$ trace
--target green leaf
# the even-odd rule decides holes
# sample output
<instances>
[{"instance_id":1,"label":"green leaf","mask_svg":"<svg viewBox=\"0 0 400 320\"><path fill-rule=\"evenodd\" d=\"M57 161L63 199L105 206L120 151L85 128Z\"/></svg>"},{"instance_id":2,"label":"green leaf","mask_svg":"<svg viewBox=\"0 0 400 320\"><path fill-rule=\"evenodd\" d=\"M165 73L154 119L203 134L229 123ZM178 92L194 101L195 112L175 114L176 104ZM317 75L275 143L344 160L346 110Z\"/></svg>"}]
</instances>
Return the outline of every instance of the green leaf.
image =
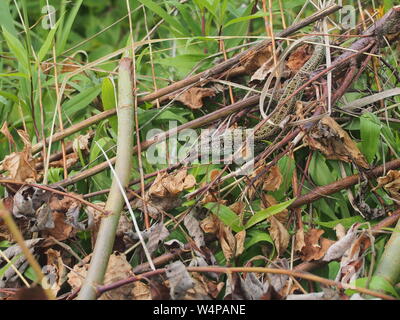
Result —
<instances>
[{"instance_id":1,"label":"green leaf","mask_svg":"<svg viewBox=\"0 0 400 320\"><path fill-rule=\"evenodd\" d=\"M5 240L1 241L0 242L0 248L7 248L11 246L9 245L11 245L9 241Z\"/></svg>"},{"instance_id":2,"label":"green leaf","mask_svg":"<svg viewBox=\"0 0 400 320\"><path fill-rule=\"evenodd\" d=\"M150 0L139 0L139 1L153 12L158 15L162 18L172 26L174 27L184 35L185 33L185 28L178 22L176 18L169 14L158 4Z\"/></svg>"},{"instance_id":3,"label":"green leaf","mask_svg":"<svg viewBox=\"0 0 400 320\"><path fill-rule=\"evenodd\" d=\"M24 69L24 71L28 71L29 69L29 62L28 57L26 53L26 50L20 41L10 33L3 27L2 30L3 30L3 34L8 46L21 65Z\"/></svg>"},{"instance_id":4,"label":"green leaf","mask_svg":"<svg viewBox=\"0 0 400 320\"><path fill-rule=\"evenodd\" d=\"M350 218L339 219L332 221L327 222L317 221L316 223L324 227L331 228L331 229L335 227L339 223L343 225L346 229L353 225L353 224L358 222L361 223L366 221L360 216L358 214L357 216L349 217Z\"/></svg>"},{"instance_id":5,"label":"green leaf","mask_svg":"<svg viewBox=\"0 0 400 320\"><path fill-rule=\"evenodd\" d=\"M17 255L10 260L10 262L8 262L5 266L0 269L0 279L2 278L4 274L11 266L13 264L22 256L22 253L21 253Z\"/></svg>"},{"instance_id":6,"label":"green leaf","mask_svg":"<svg viewBox=\"0 0 400 320\"><path fill-rule=\"evenodd\" d=\"M88 106L99 94L101 90L101 85L96 85L96 86L89 88L84 91L83 91L76 95L67 102L63 104L62 109L65 110L66 114L71 117L75 113L82 110Z\"/></svg>"},{"instance_id":7,"label":"green leaf","mask_svg":"<svg viewBox=\"0 0 400 320\"><path fill-rule=\"evenodd\" d=\"M258 223L272 216L281 212L289 206L296 199L292 199L287 201L271 206L266 209L260 211L253 215L248 221L245 226L245 229L247 229Z\"/></svg>"},{"instance_id":8,"label":"green leaf","mask_svg":"<svg viewBox=\"0 0 400 320\"><path fill-rule=\"evenodd\" d=\"M263 17L268 16L268 14L267 13L259 12L258 13L251 15L235 18L227 22L224 26L224 27L228 27L230 25L241 22Z\"/></svg>"},{"instance_id":9,"label":"green leaf","mask_svg":"<svg viewBox=\"0 0 400 320\"><path fill-rule=\"evenodd\" d=\"M397 298L400 298L392 284L384 278L379 276L373 276L370 281L369 284L368 288L375 291L383 291ZM368 278L360 278L353 282L352 284L358 287L365 288L366 288L368 282ZM350 289L349 289L345 291L346 294L351 295L357 292L357 291Z\"/></svg>"},{"instance_id":10,"label":"green leaf","mask_svg":"<svg viewBox=\"0 0 400 320\"><path fill-rule=\"evenodd\" d=\"M376 119L374 115L370 113L366 113L361 116L360 119L361 146L361 150L366 157L368 162L371 163L375 157L379 147L379 139L380 135L381 127L380 123L378 119Z\"/></svg>"},{"instance_id":11,"label":"green leaf","mask_svg":"<svg viewBox=\"0 0 400 320\"><path fill-rule=\"evenodd\" d=\"M69 36L71 31L72 26L79 10L82 4L83 0L76 0L73 8L70 13L66 22L62 27L60 30L61 32L60 39L58 39L57 44L57 55L61 54L64 50ZM62 22L63 18L59 20Z\"/></svg>"},{"instance_id":12,"label":"green leaf","mask_svg":"<svg viewBox=\"0 0 400 320\"><path fill-rule=\"evenodd\" d=\"M248 232L247 235L244 247L247 249L253 245L260 242L267 242L272 244L273 245L274 245L273 241L271 237L267 232L260 230L252 230Z\"/></svg>"},{"instance_id":13,"label":"green leaf","mask_svg":"<svg viewBox=\"0 0 400 320\"><path fill-rule=\"evenodd\" d=\"M10 12L9 1L2 0L1 2L0 0L0 25L4 28L11 34L15 37L17 37L17 32L14 26L14 24L12 16Z\"/></svg>"},{"instance_id":14,"label":"green leaf","mask_svg":"<svg viewBox=\"0 0 400 320\"><path fill-rule=\"evenodd\" d=\"M104 109L106 110L115 109L116 107L116 100L114 86L110 78L104 78L102 84L101 93L101 97ZM117 133L118 125L118 121L116 116L113 116L109 118L109 122L113 130Z\"/></svg>"},{"instance_id":15,"label":"green leaf","mask_svg":"<svg viewBox=\"0 0 400 320\"><path fill-rule=\"evenodd\" d=\"M0 77L21 77L27 79L29 78L27 74L19 72L14 72L16 73L0 73Z\"/></svg>"},{"instance_id":16,"label":"green leaf","mask_svg":"<svg viewBox=\"0 0 400 320\"><path fill-rule=\"evenodd\" d=\"M204 207L210 210L213 214L217 215L220 220L225 224L229 226L233 231L238 232L242 231L244 228L241 223L239 216L228 207L218 203L207 203Z\"/></svg>"},{"instance_id":17,"label":"green leaf","mask_svg":"<svg viewBox=\"0 0 400 320\"><path fill-rule=\"evenodd\" d=\"M31 266L29 266L24 273L24 276L30 280L34 282L38 281L37 280L37 276L35 272Z\"/></svg>"},{"instance_id":18,"label":"green leaf","mask_svg":"<svg viewBox=\"0 0 400 320\"><path fill-rule=\"evenodd\" d=\"M61 20L59 20L51 30L50 28L50 31L47 36L45 41L41 47L38 53L38 61L41 63L48 52L52 44L54 37L56 31L59 25Z\"/></svg>"},{"instance_id":19,"label":"green leaf","mask_svg":"<svg viewBox=\"0 0 400 320\"><path fill-rule=\"evenodd\" d=\"M322 186L327 185L335 181L335 176L334 176L326 163L326 159L318 152L315 152L310 163L309 169L309 173L312 179L318 186Z\"/></svg>"},{"instance_id":20,"label":"green leaf","mask_svg":"<svg viewBox=\"0 0 400 320\"><path fill-rule=\"evenodd\" d=\"M101 95L103 106L105 110L115 109L116 107L116 102L114 86L110 78L104 78L102 82L102 90Z\"/></svg>"},{"instance_id":21,"label":"green leaf","mask_svg":"<svg viewBox=\"0 0 400 320\"><path fill-rule=\"evenodd\" d=\"M170 67L175 67L179 71L191 70L199 61L205 57L204 55L198 54L184 54L175 57L160 59L159 60L154 62L156 63Z\"/></svg>"}]
</instances>

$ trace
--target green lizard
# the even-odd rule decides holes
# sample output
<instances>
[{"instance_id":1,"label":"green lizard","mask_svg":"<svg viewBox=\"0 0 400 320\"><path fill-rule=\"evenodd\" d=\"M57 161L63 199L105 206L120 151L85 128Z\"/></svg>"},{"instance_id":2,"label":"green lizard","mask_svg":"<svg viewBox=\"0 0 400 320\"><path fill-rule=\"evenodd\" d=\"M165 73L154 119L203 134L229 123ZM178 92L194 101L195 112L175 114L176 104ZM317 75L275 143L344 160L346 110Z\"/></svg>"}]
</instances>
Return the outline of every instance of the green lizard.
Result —
<instances>
[{"instance_id":1,"label":"green lizard","mask_svg":"<svg viewBox=\"0 0 400 320\"><path fill-rule=\"evenodd\" d=\"M284 91L277 104L277 110L274 110L269 120L260 128L255 132L254 141L257 142L267 139L277 134L280 129L279 125L289 115L294 111L296 102L302 98L304 90L301 90L286 102L283 105L282 103L307 81L310 72L314 71L322 62L325 55L325 47L321 44L323 41L323 37L317 37L317 41L319 44L315 46L314 51L312 55L285 87Z\"/></svg>"}]
</instances>

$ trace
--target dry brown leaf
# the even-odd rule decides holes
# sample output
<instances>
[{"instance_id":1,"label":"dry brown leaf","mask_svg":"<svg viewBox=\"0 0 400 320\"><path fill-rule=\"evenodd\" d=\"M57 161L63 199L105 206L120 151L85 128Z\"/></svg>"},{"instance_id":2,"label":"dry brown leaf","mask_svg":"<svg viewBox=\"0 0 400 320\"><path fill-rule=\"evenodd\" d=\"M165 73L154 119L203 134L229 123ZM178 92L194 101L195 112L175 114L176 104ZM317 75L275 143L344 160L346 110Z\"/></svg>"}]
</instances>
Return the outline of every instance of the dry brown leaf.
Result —
<instances>
[{"instance_id":1,"label":"dry brown leaf","mask_svg":"<svg viewBox=\"0 0 400 320\"><path fill-rule=\"evenodd\" d=\"M76 232L73 227L69 224L65 222L65 214L60 212L54 211L52 213L54 224L54 228L50 229L43 230L41 234L45 237L47 237L51 236L60 241L63 241L69 238L75 236Z\"/></svg>"},{"instance_id":2,"label":"dry brown leaf","mask_svg":"<svg viewBox=\"0 0 400 320\"><path fill-rule=\"evenodd\" d=\"M242 57L241 56L240 62L241 66L246 73L249 74L252 72L256 71L257 69L261 67L271 58L272 54L272 50L270 46L268 46L260 50L255 50L257 51L252 50L250 51Z\"/></svg>"},{"instance_id":3,"label":"dry brown leaf","mask_svg":"<svg viewBox=\"0 0 400 320\"><path fill-rule=\"evenodd\" d=\"M152 300L170 300L170 291L166 285L157 281L150 281L150 291ZM167 283L168 283L168 281L164 281Z\"/></svg>"},{"instance_id":4,"label":"dry brown leaf","mask_svg":"<svg viewBox=\"0 0 400 320\"><path fill-rule=\"evenodd\" d=\"M10 146L15 145L15 141L14 141L13 137L8 128L8 124L7 121L5 121L2 126L0 130L0 131L7 139L10 145Z\"/></svg>"},{"instance_id":5,"label":"dry brown leaf","mask_svg":"<svg viewBox=\"0 0 400 320\"><path fill-rule=\"evenodd\" d=\"M247 189L247 195L252 200L256 193L256 190L262 185L263 190L268 191L274 191L278 190L281 184L283 179L278 166L274 166L265 172L265 168L262 166L256 169L250 176L249 179L254 180L257 176L257 178Z\"/></svg>"},{"instance_id":6,"label":"dry brown leaf","mask_svg":"<svg viewBox=\"0 0 400 320\"><path fill-rule=\"evenodd\" d=\"M59 251L50 248L45 252L47 259L47 263L45 271L42 269L47 277L49 286L55 297L66 279L65 277L67 273L67 271L65 267Z\"/></svg>"},{"instance_id":7,"label":"dry brown leaf","mask_svg":"<svg viewBox=\"0 0 400 320\"><path fill-rule=\"evenodd\" d=\"M229 206L230 209L238 215L241 215L243 212L245 207L245 203L243 201L240 201L236 202Z\"/></svg>"},{"instance_id":8,"label":"dry brown leaf","mask_svg":"<svg viewBox=\"0 0 400 320\"><path fill-rule=\"evenodd\" d=\"M217 179L221 172L222 171L218 169L214 169L210 171L210 180L211 182Z\"/></svg>"},{"instance_id":9,"label":"dry brown leaf","mask_svg":"<svg viewBox=\"0 0 400 320\"><path fill-rule=\"evenodd\" d=\"M133 297L133 300L152 300L152 297L149 286L146 284L140 281L135 281L137 282L133 282L133 288L131 293Z\"/></svg>"},{"instance_id":10,"label":"dry brown leaf","mask_svg":"<svg viewBox=\"0 0 400 320\"><path fill-rule=\"evenodd\" d=\"M216 299L225 285L224 282L222 282L216 283L212 281L208 281L207 284L209 296L210 294L213 299Z\"/></svg>"},{"instance_id":11,"label":"dry brown leaf","mask_svg":"<svg viewBox=\"0 0 400 320\"><path fill-rule=\"evenodd\" d=\"M224 205L226 205L228 202L228 200L224 199L220 199L216 193L208 191L203 197L201 201L202 204L210 203L210 202L214 203L218 203Z\"/></svg>"},{"instance_id":12,"label":"dry brown leaf","mask_svg":"<svg viewBox=\"0 0 400 320\"><path fill-rule=\"evenodd\" d=\"M196 183L195 179L192 175L188 175L186 169L182 169L174 173L169 174L165 172L163 173L159 173L153 183L144 197L147 205L147 212L154 218L156 218L160 212L168 211L180 205L181 201L178 196L182 191L193 187ZM142 199L136 199L133 205L143 211L144 211L144 205Z\"/></svg>"},{"instance_id":13,"label":"dry brown leaf","mask_svg":"<svg viewBox=\"0 0 400 320\"><path fill-rule=\"evenodd\" d=\"M305 243L304 229L298 229L295 236L295 251L297 252L301 252L303 248L306 244Z\"/></svg>"},{"instance_id":14,"label":"dry brown leaf","mask_svg":"<svg viewBox=\"0 0 400 320\"><path fill-rule=\"evenodd\" d=\"M246 230L243 230L235 234L236 247L235 250L235 257L237 257L241 255L243 253L244 249L244 244L246 236Z\"/></svg>"},{"instance_id":15,"label":"dry brown leaf","mask_svg":"<svg viewBox=\"0 0 400 320\"><path fill-rule=\"evenodd\" d=\"M296 72L302 67L307 60L311 57L312 53L311 51L313 47L311 44L306 44L301 46L300 46L293 51L290 55L286 63L286 65L291 71Z\"/></svg>"},{"instance_id":16,"label":"dry brown leaf","mask_svg":"<svg viewBox=\"0 0 400 320\"><path fill-rule=\"evenodd\" d=\"M124 279L132 275L131 271L132 267L126 259L126 256L121 254L120 255L112 254L110 257L104 280L105 285ZM81 287L85 278L86 278L90 260L91 258L91 254L83 259L84 265L76 264L68 274L68 282L74 291L75 290ZM105 292L98 300L131 300L133 297L133 290L135 285L132 282L123 286L110 291Z\"/></svg>"},{"instance_id":17,"label":"dry brown leaf","mask_svg":"<svg viewBox=\"0 0 400 320\"><path fill-rule=\"evenodd\" d=\"M63 63L62 66L62 73L66 73L76 71L76 70L81 68L81 66L73 61L72 59L68 58L68 60Z\"/></svg>"},{"instance_id":18,"label":"dry brown leaf","mask_svg":"<svg viewBox=\"0 0 400 320\"><path fill-rule=\"evenodd\" d=\"M210 214L200 222L200 226L202 230L206 233L209 233L216 234L219 228L219 221L220 221L217 216L213 214Z\"/></svg>"},{"instance_id":19,"label":"dry brown leaf","mask_svg":"<svg viewBox=\"0 0 400 320\"><path fill-rule=\"evenodd\" d=\"M179 94L169 96L168 98L172 100L173 99L182 103L187 106L191 109L198 109L202 107L203 105L203 99L209 97L214 97L216 93L215 89L209 88L204 88L194 87L182 93L177 93Z\"/></svg>"},{"instance_id":20,"label":"dry brown leaf","mask_svg":"<svg viewBox=\"0 0 400 320\"><path fill-rule=\"evenodd\" d=\"M278 166L272 166L268 172L268 174L265 179L264 181L263 188L264 191L274 191L278 190L283 180L283 177Z\"/></svg>"},{"instance_id":21,"label":"dry brown leaf","mask_svg":"<svg viewBox=\"0 0 400 320\"><path fill-rule=\"evenodd\" d=\"M10 300L48 300L46 293L42 287L38 286L33 286L35 287L25 288L21 288L17 289L17 290Z\"/></svg>"},{"instance_id":22,"label":"dry brown leaf","mask_svg":"<svg viewBox=\"0 0 400 320\"><path fill-rule=\"evenodd\" d=\"M324 238L320 238L325 231L321 229L310 229L305 235L305 245L301 251L302 256L301 257L303 261L319 260L323 257L328 249L334 242L334 241Z\"/></svg>"},{"instance_id":23,"label":"dry brown leaf","mask_svg":"<svg viewBox=\"0 0 400 320\"><path fill-rule=\"evenodd\" d=\"M32 158L31 154L24 150L25 151L12 153L6 156L3 161L2 169L9 172L9 177L14 180L21 182L36 182L38 176L35 167L36 160Z\"/></svg>"},{"instance_id":24,"label":"dry brown leaf","mask_svg":"<svg viewBox=\"0 0 400 320\"><path fill-rule=\"evenodd\" d=\"M74 140L72 145L75 154L78 154L79 149L80 150L90 152L89 143L93 133L90 132L85 135L80 135L76 138Z\"/></svg>"},{"instance_id":25,"label":"dry brown leaf","mask_svg":"<svg viewBox=\"0 0 400 320\"><path fill-rule=\"evenodd\" d=\"M318 125L304 138L307 144L313 149L319 150L325 155L327 159L340 160L346 162L350 162L354 161L358 165L364 168L369 168L369 166L363 155L358 148L356 144L350 137L347 132L343 130L339 124L335 120L328 116L324 116L320 121Z\"/></svg>"},{"instance_id":26,"label":"dry brown leaf","mask_svg":"<svg viewBox=\"0 0 400 320\"><path fill-rule=\"evenodd\" d=\"M236 240L232 233L232 232L228 226L221 224L219 230L218 236L221 246L221 248L225 257L227 262L229 262L234 255L236 248Z\"/></svg>"},{"instance_id":27,"label":"dry brown leaf","mask_svg":"<svg viewBox=\"0 0 400 320\"><path fill-rule=\"evenodd\" d=\"M377 180L378 184L373 190L383 187L395 200L400 201L400 171L396 170L390 170L387 174L387 175L383 177L379 177Z\"/></svg>"},{"instance_id":28,"label":"dry brown leaf","mask_svg":"<svg viewBox=\"0 0 400 320\"><path fill-rule=\"evenodd\" d=\"M187 290L185 297L182 299L187 300L210 300L210 298L208 290L208 282L202 274L195 272L191 272L190 274L192 279L194 283L194 287Z\"/></svg>"},{"instance_id":29,"label":"dry brown leaf","mask_svg":"<svg viewBox=\"0 0 400 320\"><path fill-rule=\"evenodd\" d=\"M273 60L271 59L267 61L262 65L262 66L255 71L251 77L250 82L250 83L254 81L262 81L266 79L273 69L272 70L273 64Z\"/></svg>"},{"instance_id":30,"label":"dry brown leaf","mask_svg":"<svg viewBox=\"0 0 400 320\"><path fill-rule=\"evenodd\" d=\"M290 236L288 232L281 222L279 222L279 220L274 217L270 217L269 220L271 224L270 229L269 227L269 232L273 240L278 253L278 256L281 256L286 250L288 246L289 242Z\"/></svg>"}]
</instances>

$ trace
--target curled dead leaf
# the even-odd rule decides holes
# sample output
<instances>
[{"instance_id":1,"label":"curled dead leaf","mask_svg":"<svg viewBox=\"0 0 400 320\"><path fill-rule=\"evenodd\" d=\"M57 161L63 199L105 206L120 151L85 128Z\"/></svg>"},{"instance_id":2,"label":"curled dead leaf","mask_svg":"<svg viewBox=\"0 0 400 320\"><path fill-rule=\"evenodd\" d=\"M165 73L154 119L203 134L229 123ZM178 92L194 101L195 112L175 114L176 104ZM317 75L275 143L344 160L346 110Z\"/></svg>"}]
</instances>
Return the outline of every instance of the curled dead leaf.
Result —
<instances>
[{"instance_id":1,"label":"curled dead leaf","mask_svg":"<svg viewBox=\"0 0 400 320\"><path fill-rule=\"evenodd\" d=\"M297 72L311 56L312 55L313 45L309 44L305 44L296 48L290 55L286 63L286 66L292 71Z\"/></svg>"},{"instance_id":2,"label":"curled dead leaf","mask_svg":"<svg viewBox=\"0 0 400 320\"><path fill-rule=\"evenodd\" d=\"M221 246L221 248L225 257L228 262L231 260L234 255L236 248L236 240L232 233L231 229L227 226L222 224L221 225L219 229L218 236Z\"/></svg>"},{"instance_id":3,"label":"curled dead leaf","mask_svg":"<svg viewBox=\"0 0 400 320\"><path fill-rule=\"evenodd\" d=\"M268 172L263 184L263 190L266 191L274 191L278 190L283 181L283 177L278 166L272 166Z\"/></svg>"},{"instance_id":4,"label":"curled dead leaf","mask_svg":"<svg viewBox=\"0 0 400 320\"><path fill-rule=\"evenodd\" d=\"M220 221L217 216L213 214L210 214L200 222L200 226L202 230L206 233L209 233L216 234L218 231L220 223Z\"/></svg>"},{"instance_id":5,"label":"curled dead leaf","mask_svg":"<svg viewBox=\"0 0 400 320\"><path fill-rule=\"evenodd\" d=\"M142 200L138 198L133 202L133 206L143 211L146 204L148 213L154 218L165 211L168 211L180 205L181 201L179 198L179 194L184 190L192 188L196 183L195 179L192 175L188 175L186 169L182 169L174 173L169 174L165 172L163 173L159 173L151 186L144 196L145 205Z\"/></svg>"},{"instance_id":6,"label":"curled dead leaf","mask_svg":"<svg viewBox=\"0 0 400 320\"><path fill-rule=\"evenodd\" d=\"M2 169L9 172L9 177L14 180L21 182L26 182L30 183L34 182L38 179L38 175L35 168L36 160L32 158L31 153L27 150L23 150L25 151L12 153L6 156L3 161Z\"/></svg>"},{"instance_id":7,"label":"curled dead leaf","mask_svg":"<svg viewBox=\"0 0 400 320\"><path fill-rule=\"evenodd\" d=\"M234 235L236 243L235 250L235 257L237 257L241 255L243 253L244 249L244 244L246 236L246 230L243 230L239 232Z\"/></svg>"},{"instance_id":8,"label":"curled dead leaf","mask_svg":"<svg viewBox=\"0 0 400 320\"><path fill-rule=\"evenodd\" d=\"M216 93L216 90L212 88L204 88L194 87L189 89L184 92L169 96L168 98L172 100L173 99L179 101L190 108L191 109L199 109L199 108L203 107L203 99L204 99L208 97L214 97Z\"/></svg>"},{"instance_id":9,"label":"curled dead leaf","mask_svg":"<svg viewBox=\"0 0 400 320\"><path fill-rule=\"evenodd\" d=\"M91 137L92 139L93 134L94 133L90 132L85 135L80 135L76 138L74 139L73 144L73 149L75 154L78 154L79 149L80 150L85 151L89 151L89 144Z\"/></svg>"},{"instance_id":10,"label":"curled dead leaf","mask_svg":"<svg viewBox=\"0 0 400 320\"><path fill-rule=\"evenodd\" d=\"M240 201L236 202L229 206L230 209L238 215L241 215L243 212L245 207L245 203L243 201Z\"/></svg>"},{"instance_id":11,"label":"curled dead leaf","mask_svg":"<svg viewBox=\"0 0 400 320\"><path fill-rule=\"evenodd\" d=\"M10 146L15 145L15 141L14 141L13 137L8 128L8 124L7 121L5 121L2 126L0 130L0 131L7 139L10 145Z\"/></svg>"},{"instance_id":12,"label":"curled dead leaf","mask_svg":"<svg viewBox=\"0 0 400 320\"><path fill-rule=\"evenodd\" d=\"M290 236L288 232L281 222L276 218L272 216L269 220L271 224L269 230L269 232L273 240L278 253L278 256L281 256L286 250L288 246L289 242Z\"/></svg>"},{"instance_id":13,"label":"curled dead leaf","mask_svg":"<svg viewBox=\"0 0 400 320\"><path fill-rule=\"evenodd\" d=\"M309 229L304 238L305 244L301 251L301 259L304 261L318 260L322 258L325 254L328 249L334 242L334 241L324 238L320 238L325 231L321 229Z\"/></svg>"},{"instance_id":14,"label":"curled dead leaf","mask_svg":"<svg viewBox=\"0 0 400 320\"><path fill-rule=\"evenodd\" d=\"M166 266L166 275L169 281L170 290L170 294L173 300L175 300L183 298L188 290L194 287L195 284L193 280L190 276L184 264L180 261L176 261Z\"/></svg>"},{"instance_id":15,"label":"curled dead leaf","mask_svg":"<svg viewBox=\"0 0 400 320\"><path fill-rule=\"evenodd\" d=\"M346 162L350 162L354 161L358 166L365 168L369 168L369 166L363 155L358 148L356 144L350 137L347 132L343 130L339 124L335 120L328 116L321 119L317 126L314 127L311 131L304 139L307 144L313 149L321 151L325 155L327 159L340 160Z\"/></svg>"},{"instance_id":16,"label":"curled dead leaf","mask_svg":"<svg viewBox=\"0 0 400 320\"><path fill-rule=\"evenodd\" d=\"M248 74L249 74L254 71L261 67L271 58L272 54L272 50L270 46L266 46L268 47L265 47L261 50L251 50L240 59L240 63L243 70Z\"/></svg>"},{"instance_id":17,"label":"curled dead leaf","mask_svg":"<svg viewBox=\"0 0 400 320\"><path fill-rule=\"evenodd\" d=\"M395 200L400 201L400 171L396 170L390 170L387 174L387 175L383 177L379 177L377 180L378 184L373 190L383 187Z\"/></svg>"},{"instance_id":18,"label":"curled dead leaf","mask_svg":"<svg viewBox=\"0 0 400 320\"><path fill-rule=\"evenodd\" d=\"M298 229L295 236L295 251L297 252L301 252L303 248L306 244L305 243L304 229Z\"/></svg>"}]
</instances>

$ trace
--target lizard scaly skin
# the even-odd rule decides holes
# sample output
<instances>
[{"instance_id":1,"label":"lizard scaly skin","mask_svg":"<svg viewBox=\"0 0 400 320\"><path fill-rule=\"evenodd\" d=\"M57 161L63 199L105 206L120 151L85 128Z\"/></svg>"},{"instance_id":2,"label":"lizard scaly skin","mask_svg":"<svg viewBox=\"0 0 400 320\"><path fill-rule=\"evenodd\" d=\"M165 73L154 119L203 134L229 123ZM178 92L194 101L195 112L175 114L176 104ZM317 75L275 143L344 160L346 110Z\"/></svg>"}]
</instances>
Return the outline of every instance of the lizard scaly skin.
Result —
<instances>
[{"instance_id":1,"label":"lizard scaly skin","mask_svg":"<svg viewBox=\"0 0 400 320\"><path fill-rule=\"evenodd\" d=\"M278 109L274 111L269 120L260 128L255 132L254 139L257 142L261 140L265 140L277 134L280 129L279 125L287 116L293 112L296 104L296 101L301 100L304 90L299 91L299 92L282 105L282 103L307 81L309 73L317 68L321 63L325 55L325 49L323 45L318 44L315 47L313 54L309 59L289 82L286 86L283 93L278 102L277 107ZM318 43L322 43L323 39L318 36Z\"/></svg>"}]
</instances>

